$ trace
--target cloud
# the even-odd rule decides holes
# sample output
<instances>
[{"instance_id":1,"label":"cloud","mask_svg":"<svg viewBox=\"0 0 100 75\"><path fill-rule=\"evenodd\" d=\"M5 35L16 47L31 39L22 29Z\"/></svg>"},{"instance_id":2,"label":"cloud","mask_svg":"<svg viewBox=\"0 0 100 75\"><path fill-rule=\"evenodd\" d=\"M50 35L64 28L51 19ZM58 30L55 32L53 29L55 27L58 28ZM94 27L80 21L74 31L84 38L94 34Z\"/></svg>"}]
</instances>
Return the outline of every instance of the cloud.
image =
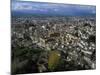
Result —
<instances>
[{"instance_id":1,"label":"cloud","mask_svg":"<svg viewBox=\"0 0 100 75\"><path fill-rule=\"evenodd\" d=\"M18 2L13 2L12 5L12 10L32 10L33 9L32 5L28 4L30 3L26 3L22 2L24 3Z\"/></svg>"}]
</instances>

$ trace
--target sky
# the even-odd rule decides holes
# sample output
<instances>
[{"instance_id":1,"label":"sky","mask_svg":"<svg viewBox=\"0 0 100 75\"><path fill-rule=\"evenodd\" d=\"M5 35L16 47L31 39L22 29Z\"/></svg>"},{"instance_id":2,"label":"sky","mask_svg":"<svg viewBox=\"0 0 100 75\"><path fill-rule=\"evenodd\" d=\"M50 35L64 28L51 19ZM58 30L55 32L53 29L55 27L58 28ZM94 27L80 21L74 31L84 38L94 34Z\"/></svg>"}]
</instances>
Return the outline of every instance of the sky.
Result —
<instances>
[{"instance_id":1,"label":"sky","mask_svg":"<svg viewBox=\"0 0 100 75\"><path fill-rule=\"evenodd\" d=\"M42 2L46 2L59 3L65 3L74 4L78 4L91 5L96 5L96 0L18 0L21 1L35 1Z\"/></svg>"},{"instance_id":2,"label":"sky","mask_svg":"<svg viewBox=\"0 0 100 75\"><path fill-rule=\"evenodd\" d=\"M13 14L16 15L16 14L19 15L17 14L22 15L23 14L28 15L32 14L39 15L37 14L41 15L39 14L46 15L55 15L70 16L83 16L86 15L84 16L91 15L95 15L96 13L96 6L88 5L82 5L76 4L78 5L72 4L68 4L58 3L54 3L40 2L36 2L32 1L34 2L30 1L19 1L13 0L11 4L12 7L11 8Z\"/></svg>"}]
</instances>

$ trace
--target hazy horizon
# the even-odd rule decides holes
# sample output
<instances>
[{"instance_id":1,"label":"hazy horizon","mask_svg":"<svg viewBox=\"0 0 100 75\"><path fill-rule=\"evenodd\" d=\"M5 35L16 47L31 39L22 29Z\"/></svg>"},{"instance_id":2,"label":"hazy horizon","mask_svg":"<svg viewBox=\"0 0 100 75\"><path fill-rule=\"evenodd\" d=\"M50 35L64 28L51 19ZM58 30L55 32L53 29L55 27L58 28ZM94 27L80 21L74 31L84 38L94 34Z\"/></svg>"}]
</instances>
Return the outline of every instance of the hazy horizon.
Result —
<instances>
[{"instance_id":1,"label":"hazy horizon","mask_svg":"<svg viewBox=\"0 0 100 75\"><path fill-rule=\"evenodd\" d=\"M59 16L95 16L96 14L96 6L89 5L85 5L71 4L56 3L39 2L36 2L32 1L34 2L28 1L29 2L23 1L12 1L11 7L11 11L13 16L20 15L41 15L45 16L43 15L56 16L54 15Z\"/></svg>"}]
</instances>

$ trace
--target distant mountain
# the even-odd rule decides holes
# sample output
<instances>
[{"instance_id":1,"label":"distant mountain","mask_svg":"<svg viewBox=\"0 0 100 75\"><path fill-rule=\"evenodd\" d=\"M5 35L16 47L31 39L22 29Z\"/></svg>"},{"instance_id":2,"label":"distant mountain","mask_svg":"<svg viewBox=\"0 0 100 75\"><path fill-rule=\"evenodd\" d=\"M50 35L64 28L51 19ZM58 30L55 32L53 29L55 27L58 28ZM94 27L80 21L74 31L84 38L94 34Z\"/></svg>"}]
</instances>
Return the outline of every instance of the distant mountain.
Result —
<instances>
[{"instance_id":1,"label":"distant mountain","mask_svg":"<svg viewBox=\"0 0 100 75\"><path fill-rule=\"evenodd\" d=\"M81 5L67 4L62 4L52 3L38 2L27 2L17 1L13 1L12 4L12 8L11 13L12 11L12 16L95 16L96 14L96 6L85 5Z\"/></svg>"}]
</instances>

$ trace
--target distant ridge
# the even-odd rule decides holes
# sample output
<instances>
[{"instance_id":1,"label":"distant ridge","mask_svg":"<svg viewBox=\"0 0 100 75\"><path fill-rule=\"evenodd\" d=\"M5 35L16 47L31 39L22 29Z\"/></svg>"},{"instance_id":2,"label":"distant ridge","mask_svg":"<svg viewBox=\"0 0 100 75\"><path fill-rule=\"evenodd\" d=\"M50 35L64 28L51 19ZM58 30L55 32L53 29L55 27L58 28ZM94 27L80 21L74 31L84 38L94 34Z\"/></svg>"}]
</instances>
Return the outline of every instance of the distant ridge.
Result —
<instances>
[{"instance_id":1,"label":"distant ridge","mask_svg":"<svg viewBox=\"0 0 100 75\"><path fill-rule=\"evenodd\" d=\"M26 2L18 1L14 1L12 2L12 6L11 13L12 11L12 16L95 16L96 14L96 6L85 5L81 5L67 4L53 3L39 2L28 2L24 1Z\"/></svg>"}]
</instances>

